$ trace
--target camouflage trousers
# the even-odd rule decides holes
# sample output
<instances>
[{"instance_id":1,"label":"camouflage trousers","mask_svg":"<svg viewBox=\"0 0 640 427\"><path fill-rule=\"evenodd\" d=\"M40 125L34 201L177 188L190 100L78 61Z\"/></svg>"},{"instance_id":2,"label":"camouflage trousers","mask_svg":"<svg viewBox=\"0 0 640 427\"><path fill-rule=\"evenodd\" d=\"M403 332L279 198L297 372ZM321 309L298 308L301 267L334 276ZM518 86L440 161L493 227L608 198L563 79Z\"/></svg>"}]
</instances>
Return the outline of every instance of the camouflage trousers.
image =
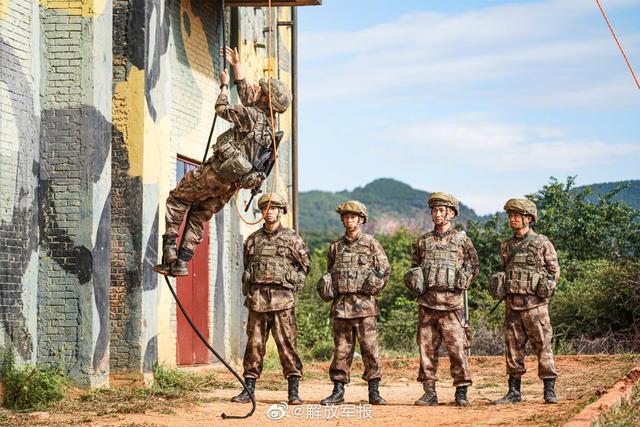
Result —
<instances>
[{"instance_id":1,"label":"camouflage trousers","mask_svg":"<svg viewBox=\"0 0 640 427\"><path fill-rule=\"evenodd\" d=\"M505 339L507 372L509 376L520 377L525 373L525 348L528 340L538 359L538 378L543 379L557 378L558 374L554 362L551 345L552 329L548 312L548 305L546 304L534 308L525 310L517 310L507 309L505 320Z\"/></svg>"},{"instance_id":2,"label":"camouflage trousers","mask_svg":"<svg viewBox=\"0 0 640 427\"><path fill-rule=\"evenodd\" d=\"M245 378L259 378L263 368L263 361L266 350L266 344L270 331L274 338L285 378L292 376L302 377L303 364L296 351L296 339L297 331L296 327L295 308L277 311L261 312L250 310L246 328L248 338L244 355L243 364Z\"/></svg>"},{"instance_id":3,"label":"camouflage trousers","mask_svg":"<svg viewBox=\"0 0 640 427\"><path fill-rule=\"evenodd\" d=\"M346 383L350 383L350 369L353 359L355 348L355 342L357 338L360 345L364 367L364 372L362 378L366 381L381 378L382 373L379 353L377 321L376 316L347 319L341 318L333 318L334 354L332 363L330 367L329 374L331 380Z\"/></svg>"},{"instance_id":4,"label":"camouflage trousers","mask_svg":"<svg viewBox=\"0 0 640 427\"><path fill-rule=\"evenodd\" d=\"M419 318L417 330L417 343L420 354L420 365L417 382L437 381L438 355L438 350L443 340L447 350L450 362L450 370L454 386L467 386L472 384L470 369L466 352L468 345L468 340L464 326L463 310L445 311L432 309L419 304Z\"/></svg>"},{"instance_id":5,"label":"camouflage trousers","mask_svg":"<svg viewBox=\"0 0 640 427\"><path fill-rule=\"evenodd\" d=\"M183 248L188 249L193 252L198 244L203 240L203 223L211 219L214 214L221 210L234 194L235 188L233 184L227 182L216 173L209 162L205 162L203 165L187 173L170 193L166 203L165 230L165 237L177 235L187 210L191 210L189 222L185 227L183 238Z\"/></svg>"}]
</instances>

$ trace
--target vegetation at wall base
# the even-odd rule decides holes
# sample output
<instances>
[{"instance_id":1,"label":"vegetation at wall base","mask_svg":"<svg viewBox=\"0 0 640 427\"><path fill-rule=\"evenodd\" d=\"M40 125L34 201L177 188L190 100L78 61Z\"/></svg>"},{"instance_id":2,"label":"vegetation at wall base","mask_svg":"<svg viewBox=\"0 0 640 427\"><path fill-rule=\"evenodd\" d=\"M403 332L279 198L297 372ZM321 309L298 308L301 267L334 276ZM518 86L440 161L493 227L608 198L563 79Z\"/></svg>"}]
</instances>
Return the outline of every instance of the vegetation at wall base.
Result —
<instances>
[{"instance_id":1,"label":"vegetation at wall base","mask_svg":"<svg viewBox=\"0 0 640 427\"><path fill-rule=\"evenodd\" d=\"M15 353L13 348L9 346L5 350L0 372L0 380L5 388L3 406L10 409L22 411L41 409L46 407L52 403L64 399L69 386L69 382L62 367L51 368L27 365L20 367L16 366Z\"/></svg>"}]
</instances>

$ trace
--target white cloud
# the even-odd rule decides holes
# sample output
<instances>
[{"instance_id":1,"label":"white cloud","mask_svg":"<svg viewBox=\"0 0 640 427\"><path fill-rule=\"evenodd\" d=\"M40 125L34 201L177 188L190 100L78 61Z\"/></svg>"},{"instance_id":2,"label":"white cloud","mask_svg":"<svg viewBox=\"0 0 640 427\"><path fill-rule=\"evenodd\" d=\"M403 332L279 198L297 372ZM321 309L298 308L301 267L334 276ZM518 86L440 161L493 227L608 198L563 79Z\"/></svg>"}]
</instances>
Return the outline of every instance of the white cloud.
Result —
<instances>
[{"instance_id":1,"label":"white cloud","mask_svg":"<svg viewBox=\"0 0 640 427\"><path fill-rule=\"evenodd\" d=\"M346 97L379 98L383 91L387 102L398 90L411 90L428 98L431 91L448 86L454 91L477 84L496 82L500 87L501 79L516 80L505 84L530 98L538 96L538 87L544 86L551 92L560 87L577 93L570 98L575 102L593 102L593 97L611 95L595 91L581 99L580 92L584 87L606 83L620 88L629 78L619 73L618 52L605 26L584 25L586 19L600 19L597 7L588 0L559 0L499 6L456 14L416 12L379 25L351 32L301 33L302 100L306 102L332 101ZM640 0L607 1L606 7L609 11L640 4ZM603 66L603 62L617 73L589 77L583 71ZM633 51L640 43L635 34L625 34L624 40L628 50ZM628 96L627 92L619 90L612 93L616 97Z\"/></svg>"},{"instance_id":2,"label":"white cloud","mask_svg":"<svg viewBox=\"0 0 640 427\"><path fill-rule=\"evenodd\" d=\"M454 162L461 167L469 167L494 173L509 172L517 172L524 173L533 171L546 175L550 174L569 175L584 168L596 166L609 166L632 156L640 156L640 142L607 142L595 140L577 140L567 137L562 129L503 123L490 116L479 114L453 117L432 121L406 124L393 132L383 135L384 139L392 141L401 155L413 158L437 158L444 162Z\"/></svg>"}]
</instances>

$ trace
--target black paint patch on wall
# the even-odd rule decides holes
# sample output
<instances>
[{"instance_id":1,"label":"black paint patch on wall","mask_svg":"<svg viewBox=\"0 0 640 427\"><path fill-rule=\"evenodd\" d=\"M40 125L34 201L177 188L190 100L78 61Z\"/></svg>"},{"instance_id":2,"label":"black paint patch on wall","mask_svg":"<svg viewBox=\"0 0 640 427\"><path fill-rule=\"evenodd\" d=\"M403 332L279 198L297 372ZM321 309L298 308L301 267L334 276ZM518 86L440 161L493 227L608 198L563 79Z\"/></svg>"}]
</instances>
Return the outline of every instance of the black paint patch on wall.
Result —
<instances>
[{"instance_id":1,"label":"black paint patch on wall","mask_svg":"<svg viewBox=\"0 0 640 427\"><path fill-rule=\"evenodd\" d=\"M37 252L38 232L37 199L35 189L37 185L37 176L34 171L38 158L38 119L33 112L34 107L33 90L28 78L22 72L20 60L9 43L0 36L0 58L2 78L10 95L11 108L18 132L17 170L15 176L15 188L1 191L13 191L14 203L10 221L0 220L0 327L20 356L26 360L30 359L34 351L31 334L27 328L22 297L24 276L28 263ZM26 280L34 281L34 277L30 277ZM2 170L3 174L11 172Z\"/></svg>"},{"instance_id":2,"label":"black paint patch on wall","mask_svg":"<svg viewBox=\"0 0 640 427\"><path fill-rule=\"evenodd\" d=\"M109 282L108 268L110 252L110 194L105 194L103 206L94 206L94 191L109 192L109 188L100 188L95 185L105 169L110 145L110 124L101 113L91 106L43 111L40 146L41 153L39 199L41 257L38 296L39 320L38 324L39 344L39 363L59 363L60 355L73 376L77 374L79 382L86 383L90 362L97 366L106 353L109 337L109 301L105 294L108 290ZM93 348L93 337L88 337L83 330L91 329L90 325L94 323L92 302L96 304L99 328L96 348ZM93 245L78 244L78 240L92 242L94 223L82 219L92 217L95 210L100 211L100 220ZM85 300L86 290L83 286L92 281L93 300Z\"/></svg>"},{"instance_id":3,"label":"black paint patch on wall","mask_svg":"<svg viewBox=\"0 0 640 427\"><path fill-rule=\"evenodd\" d=\"M142 323L141 302L142 256L141 252L142 240L142 205L143 187L141 178L129 175L130 166L129 157L123 134L114 127L112 131L112 180L111 245L112 249L111 266L111 284L110 291L111 315L110 369L114 372L139 369L142 350L141 345L141 331Z\"/></svg>"}]
</instances>

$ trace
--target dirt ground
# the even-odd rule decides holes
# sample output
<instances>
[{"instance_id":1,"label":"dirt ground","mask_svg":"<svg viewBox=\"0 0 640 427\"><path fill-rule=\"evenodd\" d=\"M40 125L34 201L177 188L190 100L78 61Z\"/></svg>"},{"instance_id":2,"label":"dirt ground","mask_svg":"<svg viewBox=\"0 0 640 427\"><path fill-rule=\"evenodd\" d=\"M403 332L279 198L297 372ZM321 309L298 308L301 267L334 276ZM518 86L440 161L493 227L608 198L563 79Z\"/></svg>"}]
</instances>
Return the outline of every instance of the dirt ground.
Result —
<instances>
[{"instance_id":1,"label":"dirt ground","mask_svg":"<svg viewBox=\"0 0 640 427\"><path fill-rule=\"evenodd\" d=\"M257 410L249 420L222 420L220 414L243 415L250 409L250 405L231 404L229 400L240 388L222 388L200 394L194 401L168 402L169 409L146 408L144 413L97 412L91 405L77 405L72 413L63 410L25 414L6 420L12 424L33 425L153 426L266 425L377 425L392 424L396 426L419 425L558 425L568 420L588 404L595 400L640 362L640 355L618 355L614 356L560 356L555 359L561 376L556 387L560 403L556 405L544 405L542 398L542 384L536 375L536 363L534 357L527 358L528 373L523 377L523 403L516 405L495 406L489 403L506 393L506 376L503 357L471 357L474 385L469 389L470 407L460 408L452 405L454 390L449 375L449 364L446 358L441 358L437 390L440 403L437 407L417 407L412 404L422 393L421 385L415 381L418 365L415 359L385 359L381 392L390 404L386 406L371 406L367 404L367 385L359 376L362 371L361 361L354 362L352 382L346 387L346 404L328 409L318 405L319 400L330 394L332 386L327 377L328 363L307 364L300 394L306 405L295 407L276 406L286 399L286 383L277 370L265 371L257 386ZM234 381L233 377L222 369L215 368L216 376L223 381ZM268 413L273 417L285 416L277 421L269 418Z\"/></svg>"}]
</instances>

